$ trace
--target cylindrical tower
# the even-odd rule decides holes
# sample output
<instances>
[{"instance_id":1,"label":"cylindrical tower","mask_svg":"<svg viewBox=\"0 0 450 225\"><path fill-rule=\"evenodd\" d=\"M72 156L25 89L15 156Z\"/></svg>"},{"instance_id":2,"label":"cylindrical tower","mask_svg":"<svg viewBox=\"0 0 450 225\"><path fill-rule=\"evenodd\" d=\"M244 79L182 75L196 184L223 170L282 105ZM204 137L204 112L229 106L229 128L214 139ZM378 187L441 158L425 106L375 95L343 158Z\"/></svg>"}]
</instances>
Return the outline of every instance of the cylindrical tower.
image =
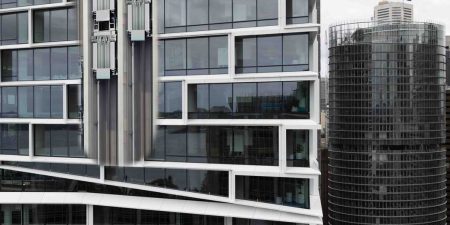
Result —
<instances>
[{"instance_id":1,"label":"cylindrical tower","mask_svg":"<svg viewBox=\"0 0 450 225\"><path fill-rule=\"evenodd\" d=\"M364 224L403 224L432 225L445 224L446 214L446 175L445 150L441 146L445 141L445 55L443 27L432 23L389 23L377 24L373 22L336 25L330 28L330 33L329 126L329 224L335 225Z\"/></svg>"}]
</instances>

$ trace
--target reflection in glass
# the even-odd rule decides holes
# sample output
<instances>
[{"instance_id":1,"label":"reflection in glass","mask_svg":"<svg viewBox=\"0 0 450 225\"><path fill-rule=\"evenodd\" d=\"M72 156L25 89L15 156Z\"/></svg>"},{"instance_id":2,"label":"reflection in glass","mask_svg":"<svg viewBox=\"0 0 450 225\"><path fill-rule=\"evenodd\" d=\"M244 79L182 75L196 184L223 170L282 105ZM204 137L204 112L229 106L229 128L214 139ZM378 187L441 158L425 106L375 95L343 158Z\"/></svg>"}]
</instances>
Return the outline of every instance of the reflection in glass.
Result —
<instances>
[{"instance_id":1,"label":"reflection in glass","mask_svg":"<svg viewBox=\"0 0 450 225\"><path fill-rule=\"evenodd\" d=\"M210 118L227 118L232 112L232 84L210 84L210 90L215 90L210 92Z\"/></svg>"},{"instance_id":2,"label":"reflection in glass","mask_svg":"<svg viewBox=\"0 0 450 225\"><path fill-rule=\"evenodd\" d=\"M33 70L33 50L19 50L18 53L18 80L23 81L28 81L33 80L34 76L33 75L34 71Z\"/></svg>"},{"instance_id":3,"label":"reflection in glass","mask_svg":"<svg viewBox=\"0 0 450 225\"><path fill-rule=\"evenodd\" d=\"M61 86L51 86L50 102L51 112L51 118L63 118L63 87Z\"/></svg>"},{"instance_id":4,"label":"reflection in glass","mask_svg":"<svg viewBox=\"0 0 450 225\"><path fill-rule=\"evenodd\" d=\"M48 49L35 49L34 52L34 75L35 75L34 79L37 80L49 80L50 78L50 49L46 48Z\"/></svg>"},{"instance_id":5,"label":"reflection in glass","mask_svg":"<svg viewBox=\"0 0 450 225\"><path fill-rule=\"evenodd\" d=\"M287 162L287 166L292 167L309 167L309 134L308 130L286 130L286 140Z\"/></svg>"},{"instance_id":6,"label":"reflection in glass","mask_svg":"<svg viewBox=\"0 0 450 225\"><path fill-rule=\"evenodd\" d=\"M166 82L165 85L165 92L164 94L165 98L164 102L165 106L165 118L181 118L182 110L182 86L181 82Z\"/></svg>"},{"instance_id":7,"label":"reflection in glass","mask_svg":"<svg viewBox=\"0 0 450 225\"><path fill-rule=\"evenodd\" d=\"M61 79L67 79L67 67L68 69L67 60L67 48L63 47L64 48L51 48L51 63L50 61L51 69L51 78L52 80Z\"/></svg>"},{"instance_id":8,"label":"reflection in glass","mask_svg":"<svg viewBox=\"0 0 450 225\"><path fill-rule=\"evenodd\" d=\"M2 88L1 89L1 93L2 97L1 100L2 117L5 118L12 118L17 117L18 113L17 96L17 88L15 87L4 87Z\"/></svg>"},{"instance_id":9,"label":"reflection in glass","mask_svg":"<svg viewBox=\"0 0 450 225\"><path fill-rule=\"evenodd\" d=\"M308 23L309 21L309 0L286 0L286 23L289 24L295 24Z\"/></svg>"},{"instance_id":10,"label":"reflection in glass","mask_svg":"<svg viewBox=\"0 0 450 225\"><path fill-rule=\"evenodd\" d=\"M186 66L186 39L180 39L178 40L166 40L165 43L165 67L166 71L165 74L166 76L175 75L185 75L186 71L185 72Z\"/></svg>"},{"instance_id":11,"label":"reflection in glass","mask_svg":"<svg viewBox=\"0 0 450 225\"><path fill-rule=\"evenodd\" d=\"M186 135L186 128L181 126L170 126L172 127L167 127L166 132L166 145L165 143L166 149L166 159L169 161L173 161L177 162L178 161L182 162L186 161L186 144L187 140Z\"/></svg>"},{"instance_id":12,"label":"reflection in glass","mask_svg":"<svg viewBox=\"0 0 450 225\"><path fill-rule=\"evenodd\" d=\"M257 111L257 96L256 83L234 83L233 86L233 107L234 117L239 118L254 118Z\"/></svg>"},{"instance_id":13,"label":"reflection in glass","mask_svg":"<svg viewBox=\"0 0 450 225\"><path fill-rule=\"evenodd\" d=\"M187 39L187 66L188 74L208 74L209 63L208 56L209 56L208 52L208 48L205 48L205 44L209 43L208 42L208 38L189 38L191 39Z\"/></svg>"},{"instance_id":14,"label":"reflection in glass","mask_svg":"<svg viewBox=\"0 0 450 225\"><path fill-rule=\"evenodd\" d=\"M21 118L32 118L34 115L33 111L34 107L33 91L34 91L33 87L18 87L18 100L19 98L18 105L18 116Z\"/></svg>"},{"instance_id":15,"label":"reflection in glass","mask_svg":"<svg viewBox=\"0 0 450 225\"><path fill-rule=\"evenodd\" d=\"M68 118L71 119L77 119L81 118L82 100L82 92L81 85L67 85L67 102Z\"/></svg>"},{"instance_id":16,"label":"reflection in glass","mask_svg":"<svg viewBox=\"0 0 450 225\"><path fill-rule=\"evenodd\" d=\"M258 62L259 72L273 72L282 71L281 66L283 64L282 59L283 59L282 54L283 54L282 49L283 51L282 44L282 36L263 36L258 38L258 48L257 52L258 54L257 58ZM288 48L294 48L296 47L290 46Z\"/></svg>"},{"instance_id":17,"label":"reflection in glass","mask_svg":"<svg viewBox=\"0 0 450 225\"><path fill-rule=\"evenodd\" d=\"M266 82L264 83L258 83L258 111L260 111L263 118L280 118L282 111L283 103L282 82Z\"/></svg>"}]
</instances>

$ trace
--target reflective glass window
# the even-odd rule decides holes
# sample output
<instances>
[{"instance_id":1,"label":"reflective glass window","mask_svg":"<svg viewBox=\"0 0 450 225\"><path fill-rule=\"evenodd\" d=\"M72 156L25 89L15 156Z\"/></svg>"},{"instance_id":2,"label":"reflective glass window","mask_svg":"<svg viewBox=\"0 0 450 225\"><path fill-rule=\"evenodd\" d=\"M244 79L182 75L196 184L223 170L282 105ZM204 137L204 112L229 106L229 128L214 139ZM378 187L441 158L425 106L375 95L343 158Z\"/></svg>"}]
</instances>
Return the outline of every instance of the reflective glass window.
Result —
<instances>
[{"instance_id":1,"label":"reflective glass window","mask_svg":"<svg viewBox=\"0 0 450 225\"><path fill-rule=\"evenodd\" d=\"M309 0L286 0L286 23L289 24L295 24L308 23L309 21Z\"/></svg>"},{"instance_id":2,"label":"reflective glass window","mask_svg":"<svg viewBox=\"0 0 450 225\"><path fill-rule=\"evenodd\" d=\"M165 117L163 118L168 118L179 119L181 118L182 110L182 83L180 82L167 82L165 83L164 84L165 88L164 89L164 107Z\"/></svg>"},{"instance_id":3,"label":"reflective glass window","mask_svg":"<svg viewBox=\"0 0 450 225\"><path fill-rule=\"evenodd\" d=\"M277 25L278 11L278 0L257 0L257 12L258 26L262 26Z\"/></svg>"},{"instance_id":4,"label":"reflective glass window","mask_svg":"<svg viewBox=\"0 0 450 225\"><path fill-rule=\"evenodd\" d=\"M5 118L11 118L18 117L18 105L17 100L18 102L17 95L17 87L2 87L1 89L2 101L1 100L2 106L1 105L2 113L2 117Z\"/></svg>"},{"instance_id":5,"label":"reflective glass window","mask_svg":"<svg viewBox=\"0 0 450 225\"><path fill-rule=\"evenodd\" d=\"M34 61L33 56L33 50L19 50L18 53L18 80L23 81L29 81L34 79L34 75L33 64Z\"/></svg>"},{"instance_id":6,"label":"reflective glass window","mask_svg":"<svg viewBox=\"0 0 450 225\"><path fill-rule=\"evenodd\" d=\"M68 85L67 88L67 100L68 118L71 119L77 119L81 118L82 98L82 92L81 85Z\"/></svg>"},{"instance_id":7,"label":"reflective glass window","mask_svg":"<svg viewBox=\"0 0 450 225\"><path fill-rule=\"evenodd\" d=\"M21 44L28 43L28 13L19 13L17 14L18 24L17 30L18 34L18 43Z\"/></svg>"},{"instance_id":8,"label":"reflective glass window","mask_svg":"<svg viewBox=\"0 0 450 225\"><path fill-rule=\"evenodd\" d=\"M2 60L1 67L1 79L3 82L10 81L16 81L17 79L18 68L17 61L17 51L15 50L3 50L1 53L1 62Z\"/></svg>"},{"instance_id":9,"label":"reflective glass window","mask_svg":"<svg viewBox=\"0 0 450 225\"><path fill-rule=\"evenodd\" d=\"M236 41L236 72L239 73L245 73L256 72L257 60L257 42L255 37L247 37L243 38L237 38Z\"/></svg>"},{"instance_id":10,"label":"reflective glass window","mask_svg":"<svg viewBox=\"0 0 450 225\"><path fill-rule=\"evenodd\" d=\"M65 47L61 47L63 48L51 48L51 59L50 63L51 67L51 78L52 80L61 79L67 79L68 57L67 52L67 48Z\"/></svg>"},{"instance_id":11,"label":"reflective glass window","mask_svg":"<svg viewBox=\"0 0 450 225\"><path fill-rule=\"evenodd\" d=\"M18 116L21 118L33 118L34 114L33 112L34 108L34 95L33 97L34 88L32 87L18 87L18 100L19 98L18 105Z\"/></svg>"},{"instance_id":12,"label":"reflective glass window","mask_svg":"<svg viewBox=\"0 0 450 225\"><path fill-rule=\"evenodd\" d=\"M309 82L283 82L283 93L284 115L285 118L309 118Z\"/></svg>"},{"instance_id":13,"label":"reflective glass window","mask_svg":"<svg viewBox=\"0 0 450 225\"><path fill-rule=\"evenodd\" d=\"M256 83L234 83L233 86L233 101L234 107L233 105L234 118L256 118L257 110L257 88Z\"/></svg>"},{"instance_id":14,"label":"reflective glass window","mask_svg":"<svg viewBox=\"0 0 450 225\"><path fill-rule=\"evenodd\" d=\"M189 117L192 118L208 118L209 116L209 85L207 84L199 84L193 86L189 89L190 95L195 97L189 99Z\"/></svg>"},{"instance_id":15,"label":"reflective glass window","mask_svg":"<svg viewBox=\"0 0 450 225\"><path fill-rule=\"evenodd\" d=\"M282 36L264 36L257 39L258 44L257 55L258 68L258 72L273 72L282 71L281 65L283 64L282 59L283 61L282 53L283 55L282 40ZM289 48L293 48L293 46L289 46Z\"/></svg>"},{"instance_id":16,"label":"reflective glass window","mask_svg":"<svg viewBox=\"0 0 450 225\"><path fill-rule=\"evenodd\" d=\"M166 187L169 188L180 190L187 190L187 171L185 170L170 169L166 169Z\"/></svg>"},{"instance_id":17,"label":"reflective glass window","mask_svg":"<svg viewBox=\"0 0 450 225\"><path fill-rule=\"evenodd\" d=\"M187 140L186 133L186 128L181 126L172 126L166 128L166 159L169 161L176 161L185 162L186 160L186 153L187 155L186 148L186 144Z\"/></svg>"},{"instance_id":18,"label":"reflective glass window","mask_svg":"<svg viewBox=\"0 0 450 225\"><path fill-rule=\"evenodd\" d=\"M17 24L17 14L4 14L6 15L1 15L1 35L2 43L3 45L8 44L16 44L17 42L18 37Z\"/></svg>"},{"instance_id":19,"label":"reflective glass window","mask_svg":"<svg viewBox=\"0 0 450 225\"><path fill-rule=\"evenodd\" d=\"M166 76L175 75L185 75L186 71L185 72L186 66L186 39L180 39L178 40L166 40L165 43L165 74Z\"/></svg>"},{"instance_id":20,"label":"reflective glass window","mask_svg":"<svg viewBox=\"0 0 450 225\"><path fill-rule=\"evenodd\" d=\"M208 38L191 38L187 40L187 73L190 74L208 74L209 62L208 56L209 58L208 48L205 48L205 44L208 44Z\"/></svg>"},{"instance_id":21,"label":"reflective glass window","mask_svg":"<svg viewBox=\"0 0 450 225\"><path fill-rule=\"evenodd\" d=\"M239 22L252 21L248 23L250 24L244 24L244 23L237 27L247 27L256 26L256 4L257 0L233 0L233 21L235 22Z\"/></svg>"},{"instance_id":22,"label":"reflective glass window","mask_svg":"<svg viewBox=\"0 0 450 225\"><path fill-rule=\"evenodd\" d=\"M228 73L228 39L225 35L220 37L210 37L209 40L209 67L211 68L208 74L224 74Z\"/></svg>"},{"instance_id":23,"label":"reflective glass window","mask_svg":"<svg viewBox=\"0 0 450 225\"><path fill-rule=\"evenodd\" d=\"M214 90L209 92L210 106L209 110L210 112L210 118L227 118L231 116L233 110L232 109L233 103L232 105L233 97L232 88L232 84L211 84L210 86L210 90Z\"/></svg>"},{"instance_id":24,"label":"reflective glass window","mask_svg":"<svg viewBox=\"0 0 450 225\"><path fill-rule=\"evenodd\" d=\"M287 166L292 167L309 167L309 134L308 130L286 130L286 140L287 162Z\"/></svg>"},{"instance_id":25,"label":"reflective glass window","mask_svg":"<svg viewBox=\"0 0 450 225\"><path fill-rule=\"evenodd\" d=\"M165 22L166 32L171 31L168 28L172 27L174 32L186 31L185 30L184 26L186 26L186 1L172 0L165 0Z\"/></svg>"},{"instance_id":26,"label":"reflective glass window","mask_svg":"<svg viewBox=\"0 0 450 225\"><path fill-rule=\"evenodd\" d=\"M50 104L51 106L50 99L50 86L35 86L34 89L34 114L35 118L50 118Z\"/></svg>"},{"instance_id":27,"label":"reflective glass window","mask_svg":"<svg viewBox=\"0 0 450 225\"><path fill-rule=\"evenodd\" d=\"M34 22L33 26L34 34L34 42L38 43L42 42L46 42L50 40L50 25L49 27L50 21L50 11L35 11L33 20Z\"/></svg>"},{"instance_id":28,"label":"reflective glass window","mask_svg":"<svg viewBox=\"0 0 450 225\"><path fill-rule=\"evenodd\" d=\"M63 87L61 86L51 86L51 91L50 95L51 99L50 101L51 109L51 118L63 118Z\"/></svg>"},{"instance_id":29,"label":"reflective glass window","mask_svg":"<svg viewBox=\"0 0 450 225\"><path fill-rule=\"evenodd\" d=\"M283 97L282 82L265 82L263 83L258 83L258 111L261 112L261 118L279 118L282 112L283 106Z\"/></svg>"},{"instance_id":30,"label":"reflective glass window","mask_svg":"<svg viewBox=\"0 0 450 225\"><path fill-rule=\"evenodd\" d=\"M68 79L77 79L81 78L81 74L80 57L80 47L76 46L77 47L68 47L68 58L67 62L68 66Z\"/></svg>"},{"instance_id":31,"label":"reflective glass window","mask_svg":"<svg viewBox=\"0 0 450 225\"><path fill-rule=\"evenodd\" d=\"M50 41L63 41L68 40L67 33L68 35L67 28L68 30L67 17L67 9L62 9L58 10L52 10L50 13Z\"/></svg>"},{"instance_id":32,"label":"reflective glass window","mask_svg":"<svg viewBox=\"0 0 450 225\"><path fill-rule=\"evenodd\" d=\"M50 56L50 49L46 48L42 48L44 49L35 49L34 52L34 79L37 80L49 80L50 78L50 61L51 63Z\"/></svg>"},{"instance_id":33,"label":"reflective glass window","mask_svg":"<svg viewBox=\"0 0 450 225\"><path fill-rule=\"evenodd\" d=\"M187 2L187 10L188 14L187 15L187 19L188 31L208 30L208 6L209 0L190 0L188 1Z\"/></svg>"},{"instance_id":34,"label":"reflective glass window","mask_svg":"<svg viewBox=\"0 0 450 225\"><path fill-rule=\"evenodd\" d=\"M289 34L283 36L283 71L289 72L292 71L303 71L309 69L309 42L308 44L309 34Z\"/></svg>"},{"instance_id":35,"label":"reflective glass window","mask_svg":"<svg viewBox=\"0 0 450 225\"><path fill-rule=\"evenodd\" d=\"M215 25L211 25L211 29L222 29L231 28L232 16L232 0L210 0L209 3L209 22L212 24L217 24Z\"/></svg>"},{"instance_id":36,"label":"reflective glass window","mask_svg":"<svg viewBox=\"0 0 450 225\"><path fill-rule=\"evenodd\" d=\"M190 127L190 125L187 129L187 161L190 162L199 162L206 163L207 161L208 151L209 147L208 132L208 127Z\"/></svg>"},{"instance_id":37,"label":"reflective glass window","mask_svg":"<svg viewBox=\"0 0 450 225\"><path fill-rule=\"evenodd\" d=\"M65 126L60 126L54 125L56 126L52 126L51 131L50 141L51 149L51 155L54 156L59 156L63 157L63 156L67 157L68 155L68 140L67 131Z\"/></svg>"}]
</instances>

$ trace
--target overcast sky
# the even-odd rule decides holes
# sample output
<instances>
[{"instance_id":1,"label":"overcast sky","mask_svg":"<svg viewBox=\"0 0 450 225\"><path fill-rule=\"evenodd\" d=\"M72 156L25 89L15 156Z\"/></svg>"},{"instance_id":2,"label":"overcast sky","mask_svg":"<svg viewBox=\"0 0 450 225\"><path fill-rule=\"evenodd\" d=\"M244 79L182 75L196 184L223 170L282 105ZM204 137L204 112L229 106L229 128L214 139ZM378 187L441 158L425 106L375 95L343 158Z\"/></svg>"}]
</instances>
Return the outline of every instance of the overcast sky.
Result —
<instances>
[{"instance_id":1,"label":"overcast sky","mask_svg":"<svg viewBox=\"0 0 450 225\"><path fill-rule=\"evenodd\" d=\"M322 66L322 75L328 76L328 46L326 45L327 36L324 35L326 31L328 35L328 29L329 25L350 21L357 21L359 20L366 21L373 17L373 10L380 0L321 0L321 11L322 37L326 37L326 38L322 38L322 52L321 56L322 58L321 62ZM418 21L433 21L445 25L447 29L445 34L450 35L450 0L412 0L411 2L414 6L414 19Z\"/></svg>"}]
</instances>

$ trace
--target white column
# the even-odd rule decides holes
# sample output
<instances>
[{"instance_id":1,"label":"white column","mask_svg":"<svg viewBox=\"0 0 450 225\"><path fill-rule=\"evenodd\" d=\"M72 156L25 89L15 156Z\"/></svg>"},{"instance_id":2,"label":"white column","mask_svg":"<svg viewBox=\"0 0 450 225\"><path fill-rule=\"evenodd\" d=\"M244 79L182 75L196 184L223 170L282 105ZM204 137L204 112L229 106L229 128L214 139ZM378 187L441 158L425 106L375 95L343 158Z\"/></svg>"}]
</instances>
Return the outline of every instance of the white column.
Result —
<instances>
[{"instance_id":1,"label":"white column","mask_svg":"<svg viewBox=\"0 0 450 225\"><path fill-rule=\"evenodd\" d=\"M94 225L94 206L92 205L86 205L86 225Z\"/></svg>"}]
</instances>

